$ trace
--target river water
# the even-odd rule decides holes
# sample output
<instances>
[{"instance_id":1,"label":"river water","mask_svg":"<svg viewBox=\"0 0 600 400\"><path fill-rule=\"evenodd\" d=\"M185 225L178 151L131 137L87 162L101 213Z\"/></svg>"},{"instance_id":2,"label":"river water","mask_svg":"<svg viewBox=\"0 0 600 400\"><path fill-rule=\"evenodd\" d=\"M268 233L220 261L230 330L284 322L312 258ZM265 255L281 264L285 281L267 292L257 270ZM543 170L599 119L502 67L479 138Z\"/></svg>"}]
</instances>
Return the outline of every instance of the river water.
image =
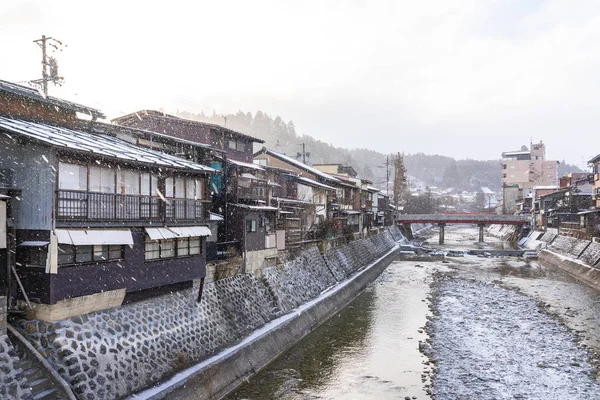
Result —
<instances>
[{"instance_id":1,"label":"river water","mask_svg":"<svg viewBox=\"0 0 600 400\"><path fill-rule=\"evenodd\" d=\"M226 398L231 399L404 399L438 399L554 398L573 399L600 398L600 386L596 383L595 355L600 349L600 294L563 274L546 268L534 261L512 258L464 256L434 261L396 260L359 296L347 307L269 365ZM433 230L424 245L440 249L468 249L477 247L478 228L469 226L446 226L446 245L437 245L437 232ZM493 248L506 247L500 240L488 237L485 241Z\"/></svg>"}]
</instances>

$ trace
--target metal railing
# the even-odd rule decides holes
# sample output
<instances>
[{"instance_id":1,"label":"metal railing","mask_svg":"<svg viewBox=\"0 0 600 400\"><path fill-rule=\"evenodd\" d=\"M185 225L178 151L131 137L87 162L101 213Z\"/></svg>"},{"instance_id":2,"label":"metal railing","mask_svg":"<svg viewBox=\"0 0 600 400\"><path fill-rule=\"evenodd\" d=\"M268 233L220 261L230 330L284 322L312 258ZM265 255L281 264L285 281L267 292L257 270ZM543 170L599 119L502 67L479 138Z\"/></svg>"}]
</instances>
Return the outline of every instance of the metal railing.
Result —
<instances>
[{"instance_id":1,"label":"metal railing","mask_svg":"<svg viewBox=\"0 0 600 400\"><path fill-rule=\"evenodd\" d=\"M163 200L158 197L139 195L128 195L108 193L95 193L66 190L57 190L57 206L56 215L57 221L150 221L155 222L172 221L204 221L204 208L202 200L186 199L169 199Z\"/></svg>"}]
</instances>

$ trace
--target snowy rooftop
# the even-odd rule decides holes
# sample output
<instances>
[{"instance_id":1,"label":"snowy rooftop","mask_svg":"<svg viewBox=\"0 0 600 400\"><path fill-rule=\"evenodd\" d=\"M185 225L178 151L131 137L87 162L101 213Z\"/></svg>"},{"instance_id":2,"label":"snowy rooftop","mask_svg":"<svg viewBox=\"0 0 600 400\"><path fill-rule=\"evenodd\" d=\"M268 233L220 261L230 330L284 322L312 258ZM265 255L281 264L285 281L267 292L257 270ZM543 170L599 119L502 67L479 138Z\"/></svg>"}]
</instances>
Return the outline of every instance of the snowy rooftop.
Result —
<instances>
[{"instance_id":1,"label":"snowy rooftop","mask_svg":"<svg viewBox=\"0 0 600 400\"><path fill-rule=\"evenodd\" d=\"M0 80L0 92L10 93L14 95L20 96L43 103L56 106L78 112L87 114L99 118L105 118L104 114L99 110L75 103L50 96L43 96L37 89L30 87L2 80Z\"/></svg>"},{"instance_id":2,"label":"snowy rooftop","mask_svg":"<svg viewBox=\"0 0 600 400\"><path fill-rule=\"evenodd\" d=\"M127 125L127 121L132 120L143 120L143 118L159 118L165 120L169 120L177 122L212 128L223 131L225 131L239 137L243 137L257 143L264 143L264 140L252 136L227 128L223 126L211 123L187 119L179 117L159 111L151 110L141 110L113 119L112 122L114 123Z\"/></svg>"},{"instance_id":3,"label":"snowy rooftop","mask_svg":"<svg viewBox=\"0 0 600 400\"><path fill-rule=\"evenodd\" d=\"M263 148L263 150L265 153L281 159L287 162L292 165L328 180L336 182L339 182L340 180L315 168L312 167L284 154L278 153L269 149Z\"/></svg>"},{"instance_id":4,"label":"snowy rooftop","mask_svg":"<svg viewBox=\"0 0 600 400\"><path fill-rule=\"evenodd\" d=\"M318 182L306 177L299 176L298 179L301 183L304 183L310 186L314 186L319 187L330 190L335 190L335 188Z\"/></svg>"},{"instance_id":5,"label":"snowy rooftop","mask_svg":"<svg viewBox=\"0 0 600 400\"><path fill-rule=\"evenodd\" d=\"M162 166L208 172L216 172L212 168L174 156L131 144L108 135L93 134L45 124L0 117L0 130L29 137L53 146L67 148L75 151L88 153L128 161L133 161Z\"/></svg>"},{"instance_id":6,"label":"snowy rooftop","mask_svg":"<svg viewBox=\"0 0 600 400\"><path fill-rule=\"evenodd\" d=\"M527 155L531 154L530 151L510 151L506 152L503 152L502 155L505 156L522 155Z\"/></svg>"}]
</instances>

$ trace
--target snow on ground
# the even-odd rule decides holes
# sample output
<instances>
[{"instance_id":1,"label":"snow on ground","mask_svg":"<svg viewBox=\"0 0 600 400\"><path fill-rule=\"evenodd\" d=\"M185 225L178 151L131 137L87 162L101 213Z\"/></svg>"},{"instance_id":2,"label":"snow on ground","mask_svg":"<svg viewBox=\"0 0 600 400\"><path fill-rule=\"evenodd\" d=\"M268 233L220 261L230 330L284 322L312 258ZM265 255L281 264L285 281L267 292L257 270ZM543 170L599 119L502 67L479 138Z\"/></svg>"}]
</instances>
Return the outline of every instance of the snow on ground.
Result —
<instances>
[{"instance_id":1,"label":"snow on ground","mask_svg":"<svg viewBox=\"0 0 600 400\"><path fill-rule=\"evenodd\" d=\"M455 399L600 399L600 384L594 380L595 368L589 361L589 353L578 343L576 335L557 319L547 314L535 300L516 291L477 281L439 275L434 286L435 292L432 304L434 315L428 323L431 344L424 349L436 363L436 373L434 379L434 392L436 400Z\"/></svg>"}]
</instances>

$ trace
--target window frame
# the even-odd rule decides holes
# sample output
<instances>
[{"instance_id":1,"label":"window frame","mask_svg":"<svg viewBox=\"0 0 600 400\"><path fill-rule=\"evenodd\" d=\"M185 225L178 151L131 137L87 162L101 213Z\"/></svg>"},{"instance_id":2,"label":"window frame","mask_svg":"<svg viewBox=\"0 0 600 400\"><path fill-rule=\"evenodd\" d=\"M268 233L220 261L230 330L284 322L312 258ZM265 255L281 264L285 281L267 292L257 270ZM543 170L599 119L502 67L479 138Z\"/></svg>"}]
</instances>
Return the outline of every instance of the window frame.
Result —
<instances>
[{"instance_id":1,"label":"window frame","mask_svg":"<svg viewBox=\"0 0 600 400\"><path fill-rule=\"evenodd\" d=\"M117 261L125 259L124 250L124 245L87 245L79 246L64 244L59 244L58 249L58 267L70 266L74 266L94 264L104 263ZM63 255L67 253L60 248L62 247L69 248L72 262L62 263L60 261L61 251ZM109 257L105 259L99 258L101 257L96 258L96 246L106 247L106 251ZM90 261L77 261L77 256L85 254L82 250L88 246L90 249ZM119 256L118 258L111 258L111 252L117 251L115 247L120 247ZM80 252L76 251L79 247Z\"/></svg>"},{"instance_id":2,"label":"window frame","mask_svg":"<svg viewBox=\"0 0 600 400\"><path fill-rule=\"evenodd\" d=\"M144 256L145 262L151 262L165 260L171 260L175 259L195 257L203 255L203 242L202 237L196 236L180 238L166 239L152 240L147 235L144 244ZM163 244L168 244L172 243L173 245L172 250L173 256L163 257ZM157 250L153 249L149 251L148 246L150 244L158 244L158 253L158 257L147 258L149 253L155 253ZM185 254L180 255L180 250L184 247L180 247L180 243L185 241L187 244ZM192 252L192 249L198 249L198 252Z\"/></svg>"}]
</instances>

